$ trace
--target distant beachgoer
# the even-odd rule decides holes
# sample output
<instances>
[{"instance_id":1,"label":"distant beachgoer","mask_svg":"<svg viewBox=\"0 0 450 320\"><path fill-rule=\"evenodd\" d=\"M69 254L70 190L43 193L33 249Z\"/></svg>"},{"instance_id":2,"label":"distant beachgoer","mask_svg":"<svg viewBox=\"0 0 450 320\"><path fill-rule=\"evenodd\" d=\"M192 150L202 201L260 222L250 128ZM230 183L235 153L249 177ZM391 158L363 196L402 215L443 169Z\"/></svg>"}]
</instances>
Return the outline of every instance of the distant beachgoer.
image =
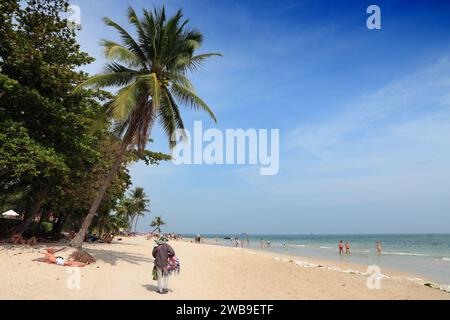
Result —
<instances>
[{"instance_id":1,"label":"distant beachgoer","mask_svg":"<svg viewBox=\"0 0 450 320\"><path fill-rule=\"evenodd\" d=\"M37 244L37 239L34 235L33 237L29 238L26 242L27 245L34 246Z\"/></svg>"},{"instance_id":2,"label":"distant beachgoer","mask_svg":"<svg viewBox=\"0 0 450 320\"><path fill-rule=\"evenodd\" d=\"M343 242L341 239L338 244L339 255L340 254L344 253L343 252Z\"/></svg>"},{"instance_id":3,"label":"distant beachgoer","mask_svg":"<svg viewBox=\"0 0 450 320\"><path fill-rule=\"evenodd\" d=\"M169 239L162 237L155 241L157 245L153 248L152 255L155 259L154 260L154 269L156 269L156 278L158 282L158 293L163 294L168 294L168 288L169 272L167 268L169 258L173 258L175 256L175 252L173 248L167 243Z\"/></svg>"},{"instance_id":4,"label":"distant beachgoer","mask_svg":"<svg viewBox=\"0 0 450 320\"><path fill-rule=\"evenodd\" d=\"M70 231L68 235L69 240L73 240L75 238L76 234L74 231Z\"/></svg>"},{"instance_id":5,"label":"distant beachgoer","mask_svg":"<svg viewBox=\"0 0 450 320\"><path fill-rule=\"evenodd\" d=\"M260 240L260 247L263 248L264 246L264 241L262 237Z\"/></svg>"},{"instance_id":6,"label":"distant beachgoer","mask_svg":"<svg viewBox=\"0 0 450 320\"><path fill-rule=\"evenodd\" d=\"M246 240L248 248L249 246L249 238L247 236Z\"/></svg>"},{"instance_id":7,"label":"distant beachgoer","mask_svg":"<svg viewBox=\"0 0 450 320\"><path fill-rule=\"evenodd\" d=\"M20 233L16 233L11 237L10 242L13 244L25 244L26 242L22 237Z\"/></svg>"},{"instance_id":8,"label":"distant beachgoer","mask_svg":"<svg viewBox=\"0 0 450 320\"><path fill-rule=\"evenodd\" d=\"M266 244L267 247L270 247L271 243L270 241L267 241Z\"/></svg>"},{"instance_id":9,"label":"distant beachgoer","mask_svg":"<svg viewBox=\"0 0 450 320\"><path fill-rule=\"evenodd\" d=\"M347 240L345 247L346 247L346 249L345 253L347 254L351 254L350 248L350 244Z\"/></svg>"},{"instance_id":10,"label":"distant beachgoer","mask_svg":"<svg viewBox=\"0 0 450 320\"><path fill-rule=\"evenodd\" d=\"M378 255L380 255L382 251L382 248L381 243L382 242L378 241L376 243L376 250Z\"/></svg>"}]
</instances>

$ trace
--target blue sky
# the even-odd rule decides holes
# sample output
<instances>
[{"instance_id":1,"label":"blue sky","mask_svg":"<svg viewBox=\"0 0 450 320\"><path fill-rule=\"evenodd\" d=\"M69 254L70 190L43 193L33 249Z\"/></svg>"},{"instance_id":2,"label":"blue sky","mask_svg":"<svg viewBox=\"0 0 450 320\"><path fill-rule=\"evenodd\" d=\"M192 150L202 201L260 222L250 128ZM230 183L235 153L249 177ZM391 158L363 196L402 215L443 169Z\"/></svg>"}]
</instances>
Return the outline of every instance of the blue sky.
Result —
<instances>
[{"instance_id":1,"label":"blue sky","mask_svg":"<svg viewBox=\"0 0 450 320\"><path fill-rule=\"evenodd\" d=\"M181 166L166 162L157 167L148 167L140 163L131 167L134 185L144 187L151 199L151 214L142 220L138 229L145 232L153 215L162 215L168 225L166 231L186 233L340 233L449 232L450 225L450 5L442 1L240 1L193 0L189 1L163 1L170 14L182 8L191 25L204 33L205 39L201 52L223 52L224 58L213 58L192 78L198 92L215 111L219 121L217 126L200 113L184 112L186 127L192 128L194 120L203 120L203 127L230 128L280 129L280 170L276 176L259 176L259 167L238 165L216 166L201 165ZM83 31L78 35L82 48L98 60L84 69L93 74L100 71L105 61L98 43L103 38L118 40L117 34L100 21L106 15L131 30L126 20L126 8L131 5L138 10L164 3L160 1L97 1L79 0L70 2L80 6ZM372 3L381 7L382 30L368 30L366 9ZM157 126L153 131L152 149L168 152L167 140Z\"/></svg>"}]
</instances>

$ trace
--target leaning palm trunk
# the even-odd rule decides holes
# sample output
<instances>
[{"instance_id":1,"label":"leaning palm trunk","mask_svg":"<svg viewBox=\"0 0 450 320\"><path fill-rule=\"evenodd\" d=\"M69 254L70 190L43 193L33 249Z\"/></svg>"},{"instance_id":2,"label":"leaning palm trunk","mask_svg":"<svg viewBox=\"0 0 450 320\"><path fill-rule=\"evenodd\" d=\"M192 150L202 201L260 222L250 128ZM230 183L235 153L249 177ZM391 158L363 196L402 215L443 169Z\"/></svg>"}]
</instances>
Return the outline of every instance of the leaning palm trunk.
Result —
<instances>
[{"instance_id":1,"label":"leaning palm trunk","mask_svg":"<svg viewBox=\"0 0 450 320\"><path fill-rule=\"evenodd\" d=\"M142 117L145 119L152 117L154 106L151 101L149 104L145 95L141 101L141 108L137 108L136 112L130 117L130 120L120 148L117 154L115 161L108 174L105 178L101 187L79 231L75 237L71 242L70 245L81 250L84 239L98 208L99 207L107 189L113 180L123 160L125 154L129 146L135 144L136 139L148 139L150 128L152 120L144 121L144 128L143 130L144 134L140 137L136 137L136 133L140 131L135 128L139 128L139 123L142 122ZM138 152L142 152L144 148L138 148ZM146 108L142 108L149 105L152 107Z\"/></svg>"},{"instance_id":2,"label":"leaning palm trunk","mask_svg":"<svg viewBox=\"0 0 450 320\"><path fill-rule=\"evenodd\" d=\"M122 144L115 161L108 174L105 178L101 187L79 231L72 241L71 240L70 246L71 246L81 250L84 239L99 206L105 194L107 189L113 180L122 161L125 153L127 149L128 144L124 141Z\"/></svg>"},{"instance_id":3,"label":"leaning palm trunk","mask_svg":"<svg viewBox=\"0 0 450 320\"><path fill-rule=\"evenodd\" d=\"M159 234L160 232L160 228L158 225L155 229L154 228L152 232L151 230L151 234L152 234L156 231L158 230Z\"/></svg>"}]
</instances>

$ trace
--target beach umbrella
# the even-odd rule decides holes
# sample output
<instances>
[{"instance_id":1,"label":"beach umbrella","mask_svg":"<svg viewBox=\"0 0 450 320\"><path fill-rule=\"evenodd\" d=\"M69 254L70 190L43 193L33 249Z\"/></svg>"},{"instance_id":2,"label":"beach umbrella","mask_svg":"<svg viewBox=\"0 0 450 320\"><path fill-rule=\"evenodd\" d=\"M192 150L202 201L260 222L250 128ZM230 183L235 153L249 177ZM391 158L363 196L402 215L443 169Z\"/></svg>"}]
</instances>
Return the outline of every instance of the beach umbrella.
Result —
<instances>
[{"instance_id":1,"label":"beach umbrella","mask_svg":"<svg viewBox=\"0 0 450 320\"><path fill-rule=\"evenodd\" d=\"M2 212L2 216L7 217L18 217L19 215L19 214L12 210L9 210L7 211L3 213Z\"/></svg>"}]
</instances>

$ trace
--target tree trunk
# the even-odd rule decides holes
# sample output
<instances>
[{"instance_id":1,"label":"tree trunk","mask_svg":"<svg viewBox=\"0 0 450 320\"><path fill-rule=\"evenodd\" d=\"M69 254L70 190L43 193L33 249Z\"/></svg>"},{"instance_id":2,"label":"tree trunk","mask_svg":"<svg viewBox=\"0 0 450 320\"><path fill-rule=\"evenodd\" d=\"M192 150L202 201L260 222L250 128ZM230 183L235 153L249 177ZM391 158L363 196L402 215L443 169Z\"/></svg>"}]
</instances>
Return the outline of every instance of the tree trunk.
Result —
<instances>
[{"instance_id":1,"label":"tree trunk","mask_svg":"<svg viewBox=\"0 0 450 320\"><path fill-rule=\"evenodd\" d=\"M136 216L135 226L134 230L135 234L137 230L137 224L139 216Z\"/></svg>"},{"instance_id":2,"label":"tree trunk","mask_svg":"<svg viewBox=\"0 0 450 320\"><path fill-rule=\"evenodd\" d=\"M22 235L22 234L39 214L40 212L41 206L48 192L47 188L43 189L42 189L36 193L36 197L33 202L32 206L27 210L25 220L16 227L12 229L13 230L9 233L12 235L14 234L18 234Z\"/></svg>"},{"instance_id":3,"label":"tree trunk","mask_svg":"<svg viewBox=\"0 0 450 320\"><path fill-rule=\"evenodd\" d=\"M59 235L62 231L67 215L63 212L61 212L58 217L58 218L57 222L53 225L52 234L53 237L55 237Z\"/></svg>"},{"instance_id":4,"label":"tree trunk","mask_svg":"<svg viewBox=\"0 0 450 320\"><path fill-rule=\"evenodd\" d=\"M101 187L79 231L72 241L70 242L70 246L74 247L80 250L82 249L82 245L87 232L90 226L98 208L105 194L107 189L114 178L121 163L126 150L128 145L128 143L123 142L120 149L118 153L115 161L108 174L105 178Z\"/></svg>"},{"instance_id":5,"label":"tree trunk","mask_svg":"<svg viewBox=\"0 0 450 320\"><path fill-rule=\"evenodd\" d=\"M157 230L159 229L159 226L158 226L154 229L153 230L151 233L152 234ZM159 231L160 233L160 230Z\"/></svg>"},{"instance_id":6,"label":"tree trunk","mask_svg":"<svg viewBox=\"0 0 450 320\"><path fill-rule=\"evenodd\" d=\"M40 215L38 215L39 219L37 229L37 233L40 234L43 220L47 217L46 213L44 208L43 211L42 209Z\"/></svg>"},{"instance_id":7,"label":"tree trunk","mask_svg":"<svg viewBox=\"0 0 450 320\"><path fill-rule=\"evenodd\" d=\"M132 228L134 223L135 216L132 216L130 220L129 226L128 228L128 232L130 233L132 232Z\"/></svg>"}]
</instances>

